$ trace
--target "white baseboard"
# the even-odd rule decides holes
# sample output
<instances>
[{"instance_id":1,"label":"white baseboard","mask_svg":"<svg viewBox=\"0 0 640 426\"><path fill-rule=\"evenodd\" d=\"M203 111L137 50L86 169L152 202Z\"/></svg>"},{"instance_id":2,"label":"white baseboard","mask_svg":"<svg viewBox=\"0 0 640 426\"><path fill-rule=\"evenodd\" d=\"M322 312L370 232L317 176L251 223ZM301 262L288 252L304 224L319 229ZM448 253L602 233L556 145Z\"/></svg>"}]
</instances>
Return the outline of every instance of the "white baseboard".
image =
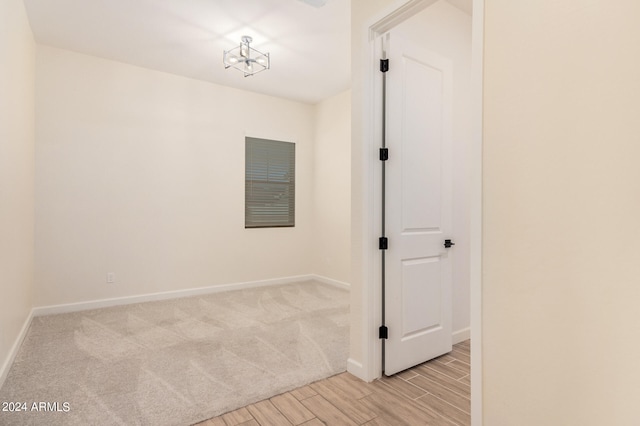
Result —
<instances>
[{"instance_id":1,"label":"white baseboard","mask_svg":"<svg viewBox=\"0 0 640 426\"><path fill-rule=\"evenodd\" d=\"M452 338L454 346L456 344L464 341L470 339L470 331L471 331L470 327L468 327L454 332Z\"/></svg>"},{"instance_id":2,"label":"white baseboard","mask_svg":"<svg viewBox=\"0 0 640 426\"><path fill-rule=\"evenodd\" d=\"M32 320L34 316L34 310L32 309L29 314L25 320L21 329L12 346L8 355L4 361L0 370L0 388L2 388L7 377L10 369L14 361L20 347L26 335Z\"/></svg>"},{"instance_id":3,"label":"white baseboard","mask_svg":"<svg viewBox=\"0 0 640 426\"><path fill-rule=\"evenodd\" d=\"M39 316L73 312L152 301L166 300L171 299L238 290L285 284L310 280L316 280L326 284L342 288L349 288L349 285L336 280L312 274L302 275L255 281L227 284L197 288L148 294L96 300L84 302L38 307L34 308L32 312L33 316Z\"/></svg>"},{"instance_id":4,"label":"white baseboard","mask_svg":"<svg viewBox=\"0 0 640 426\"><path fill-rule=\"evenodd\" d=\"M368 381L366 379L366 375L364 374L364 370L363 365L359 362L351 358L349 358L347 362L347 372L364 381Z\"/></svg>"},{"instance_id":5,"label":"white baseboard","mask_svg":"<svg viewBox=\"0 0 640 426\"><path fill-rule=\"evenodd\" d=\"M326 284L346 290L350 290L350 284L348 283L336 280L326 277L318 275L312 274L313 279L314 279L325 284Z\"/></svg>"}]
</instances>

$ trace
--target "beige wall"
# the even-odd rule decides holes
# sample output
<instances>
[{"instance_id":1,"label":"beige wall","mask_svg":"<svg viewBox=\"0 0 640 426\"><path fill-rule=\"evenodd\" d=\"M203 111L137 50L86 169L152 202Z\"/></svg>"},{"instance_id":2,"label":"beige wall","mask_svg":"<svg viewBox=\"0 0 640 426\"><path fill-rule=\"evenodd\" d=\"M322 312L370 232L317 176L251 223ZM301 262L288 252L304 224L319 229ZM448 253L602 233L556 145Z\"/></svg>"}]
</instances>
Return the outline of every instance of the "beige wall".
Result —
<instances>
[{"instance_id":1,"label":"beige wall","mask_svg":"<svg viewBox=\"0 0 640 426\"><path fill-rule=\"evenodd\" d=\"M485 0L484 113L483 288L482 295L483 325L484 425L640 425L638 406L640 334L640 62L640 3L635 0L593 0L535 1Z\"/></svg>"},{"instance_id":2,"label":"beige wall","mask_svg":"<svg viewBox=\"0 0 640 426\"><path fill-rule=\"evenodd\" d=\"M314 273L345 283L350 283L350 208L351 198L350 187L351 175L350 136L351 122L350 118L351 102L351 91L349 90L325 100L315 106L315 113L314 188L313 192L314 230L315 234L312 246L314 253Z\"/></svg>"},{"instance_id":3,"label":"beige wall","mask_svg":"<svg viewBox=\"0 0 640 426\"><path fill-rule=\"evenodd\" d=\"M34 208L34 89L35 46L22 1L18 0L0 1L0 293L0 376L5 373L11 350L29 314L32 304L34 236L33 226Z\"/></svg>"},{"instance_id":4,"label":"beige wall","mask_svg":"<svg viewBox=\"0 0 640 426\"><path fill-rule=\"evenodd\" d=\"M36 92L36 168L36 307L308 274L313 271L313 253L311 249L315 119L313 106L238 90L44 46L37 47ZM297 207L295 228L244 230L244 134L297 142ZM106 284L106 272L115 272L116 283Z\"/></svg>"}]
</instances>

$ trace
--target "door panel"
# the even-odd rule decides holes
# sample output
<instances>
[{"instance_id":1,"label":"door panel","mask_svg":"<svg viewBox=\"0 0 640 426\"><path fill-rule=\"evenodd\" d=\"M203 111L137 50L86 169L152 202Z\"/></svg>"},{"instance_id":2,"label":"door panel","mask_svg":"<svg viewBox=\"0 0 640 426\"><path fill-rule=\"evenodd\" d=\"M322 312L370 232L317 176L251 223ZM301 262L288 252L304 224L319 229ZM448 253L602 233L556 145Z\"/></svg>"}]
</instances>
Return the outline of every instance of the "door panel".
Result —
<instances>
[{"instance_id":1,"label":"door panel","mask_svg":"<svg viewBox=\"0 0 640 426\"><path fill-rule=\"evenodd\" d=\"M402 275L403 293L412 297L403 297L403 315L402 338L412 337L417 333L429 332L442 323L441 306L440 308L441 291L440 287L432 284L441 282L440 261L439 257L418 259L402 261Z\"/></svg>"},{"instance_id":2,"label":"door panel","mask_svg":"<svg viewBox=\"0 0 640 426\"><path fill-rule=\"evenodd\" d=\"M452 346L452 292L451 249L444 248L444 240L451 238L452 210L451 138L452 130L452 68L449 60L414 45L391 34L385 47L390 61L390 68L387 74L387 145L389 149L389 159L386 166L387 230L389 245L386 255L386 280L385 313L388 337L385 343L385 374L390 375L450 351Z\"/></svg>"},{"instance_id":3,"label":"door panel","mask_svg":"<svg viewBox=\"0 0 640 426\"><path fill-rule=\"evenodd\" d=\"M402 60L405 81L404 98L400 106L402 110L402 131L407 137L403 140L402 151L402 179L405 184L402 187L403 231L436 231L440 229L441 221L441 210L438 205L441 197L441 174L442 112L440 108L442 101L442 72L410 56L404 56ZM414 134L421 143L411 143Z\"/></svg>"}]
</instances>

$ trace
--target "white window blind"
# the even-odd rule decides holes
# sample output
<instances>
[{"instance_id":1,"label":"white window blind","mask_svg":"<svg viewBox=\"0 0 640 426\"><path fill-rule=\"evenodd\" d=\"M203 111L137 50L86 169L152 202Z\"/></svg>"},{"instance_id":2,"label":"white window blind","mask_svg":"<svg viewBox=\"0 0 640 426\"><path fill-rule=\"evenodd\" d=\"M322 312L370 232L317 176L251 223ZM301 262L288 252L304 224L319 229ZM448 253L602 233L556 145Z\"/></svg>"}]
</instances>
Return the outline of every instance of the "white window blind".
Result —
<instances>
[{"instance_id":1,"label":"white window blind","mask_svg":"<svg viewBox=\"0 0 640 426\"><path fill-rule=\"evenodd\" d=\"M295 227L295 143L247 137L245 141L245 228L274 227Z\"/></svg>"}]
</instances>

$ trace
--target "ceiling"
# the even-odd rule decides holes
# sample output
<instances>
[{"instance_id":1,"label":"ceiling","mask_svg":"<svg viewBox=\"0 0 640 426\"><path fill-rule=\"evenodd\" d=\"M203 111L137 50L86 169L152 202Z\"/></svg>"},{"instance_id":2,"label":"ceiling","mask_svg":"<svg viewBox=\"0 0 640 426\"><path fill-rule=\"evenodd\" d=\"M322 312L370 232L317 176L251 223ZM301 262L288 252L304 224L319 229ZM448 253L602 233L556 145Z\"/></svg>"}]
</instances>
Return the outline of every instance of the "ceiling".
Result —
<instances>
[{"instance_id":1,"label":"ceiling","mask_svg":"<svg viewBox=\"0 0 640 426\"><path fill-rule=\"evenodd\" d=\"M323 7L314 7L299 0L24 0L34 37L38 43L228 86L308 103L315 103L350 88L350 0L327 0ZM271 69L249 77L234 69L225 69L222 61L223 51L237 47L243 34L253 37L252 47L263 52L269 52L271 57ZM471 0L448 0L453 5L471 14Z\"/></svg>"},{"instance_id":2,"label":"ceiling","mask_svg":"<svg viewBox=\"0 0 640 426\"><path fill-rule=\"evenodd\" d=\"M449 3L456 7L457 7L469 15L472 15L472 4L473 0L447 0Z\"/></svg>"},{"instance_id":3,"label":"ceiling","mask_svg":"<svg viewBox=\"0 0 640 426\"><path fill-rule=\"evenodd\" d=\"M323 7L314 7L297 0L24 0L34 37L38 43L197 79L309 103L314 103L348 89L350 85L350 0L327 0ZM223 51L237 47L243 34L253 37L252 47L271 54L271 69L247 78L241 72L234 69L225 69L222 61Z\"/></svg>"}]
</instances>

